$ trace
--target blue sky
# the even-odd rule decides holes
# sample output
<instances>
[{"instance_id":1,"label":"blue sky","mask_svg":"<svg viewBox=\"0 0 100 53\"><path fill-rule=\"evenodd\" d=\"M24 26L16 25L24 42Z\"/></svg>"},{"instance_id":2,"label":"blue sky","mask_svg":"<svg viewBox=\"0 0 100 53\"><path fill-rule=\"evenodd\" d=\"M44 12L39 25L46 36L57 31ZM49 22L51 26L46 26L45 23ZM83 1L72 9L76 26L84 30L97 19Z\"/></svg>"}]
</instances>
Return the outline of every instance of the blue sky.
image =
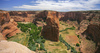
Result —
<instances>
[{"instance_id":1,"label":"blue sky","mask_svg":"<svg viewBox=\"0 0 100 53\"><path fill-rule=\"evenodd\" d=\"M87 10L100 10L100 0L0 0L0 9L3 10L48 10L61 11L74 11Z\"/></svg>"}]
</instances>

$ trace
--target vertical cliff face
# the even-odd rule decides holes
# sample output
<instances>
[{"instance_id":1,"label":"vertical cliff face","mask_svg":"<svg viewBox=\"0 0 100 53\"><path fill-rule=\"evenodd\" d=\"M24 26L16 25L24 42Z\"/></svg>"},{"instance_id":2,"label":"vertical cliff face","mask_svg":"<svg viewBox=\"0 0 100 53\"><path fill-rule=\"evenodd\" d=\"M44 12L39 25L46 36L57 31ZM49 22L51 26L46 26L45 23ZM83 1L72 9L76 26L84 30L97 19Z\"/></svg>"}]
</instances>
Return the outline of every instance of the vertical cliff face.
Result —
<instances>
[{"instance_id":1,"label":"vertical cliff face","mask_svg":"<svg viewBox=\"0 0 100 53\"><path fill-rule=\"evenodd\" d=\"M46 21L47 25L44 26L42 30L41 34L44 38L54 41L58 41L59 39L59 23L58 12L50 11L48 11L46 17Z\"/></svg>"},{"instance_id":2,"label":"vertical cliff face","mask_svg":"<svg viewBox=\"0 0 100 53\"><path fill-rule=\"evenodd\" d=\"M100 21L100 11L80 11L78 12L72 12L60 13L60 19L60 20L65 21L69 20L72 21L77 21L79 23L83 20L87 20L91 21L92 25L95 21L95 23L100 23L99 19ZM65 16L61 16L63 14Z\"/></svg>"},{"instance_id":3,"label":"vertical cliff face","mask_svg":"<svg viewBox=\"0 0 100 53\"><path fill-rule=\"evenodd\" d=\"M85 34L87 39L92 40L96 43L97 48L96 53L100 53L100 25L89 25L86 31L83 32L83 34Z\"/></svg>"},{"instance_id":4,"label":"vertical cliff face","mask_svg":"<svg viewBox=\"0 0 100 53\"><path fill-rule=\"evenodd\" d=\"M79 24L82 20L86 19L84 14L83 14L80 12L66 12L64 16L65 17L63 17L59 20L67 21L68 20L73 21L77 21Z\"/></svg>"}]
</instances>

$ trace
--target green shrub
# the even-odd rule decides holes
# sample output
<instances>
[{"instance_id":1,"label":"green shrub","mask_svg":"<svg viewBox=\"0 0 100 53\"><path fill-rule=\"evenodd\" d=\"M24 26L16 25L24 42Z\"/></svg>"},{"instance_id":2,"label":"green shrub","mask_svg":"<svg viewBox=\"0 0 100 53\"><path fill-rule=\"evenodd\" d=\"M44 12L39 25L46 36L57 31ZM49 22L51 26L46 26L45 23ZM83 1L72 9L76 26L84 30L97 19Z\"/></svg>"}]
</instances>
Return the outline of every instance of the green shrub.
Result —
<instances>
[{"instance_id":1,"label":"green shrub","mask_svg":"<svg viewBox=\"0 0 100 53\"><path fill-rule=\"evenodd\" d=\"M65 30L60 30L59 32L65 31L69 29L71 30L75 30L75 29L74 25L73 27L64 29Z\"/></svg>"},{"instance_id":2,"label":"green shrub","mask_svg":"<svg viewBox=\"0 0 100 53\"><path fill-rule=\"evenodd\" d=\"M76 46L80 46L80 44L78 43L76 43Z\"/></svg>"},{"instance_id":3,"label":"green shrub","mask_svg":"<svg viewBox=\"0 0 100 53\"><path fill-rule=\"evenodd\" d=\"M71 52L76 53L77 53L77 52L74 47L71 47Z\"/></svg>"},{"instance_id":4,"label":"green shrub","mask_svg":"<svg viewBox=\"0 0 100 53\"><path fill-rule=\"evenodd\" d=\"M79 38L80 38L78 34L77 36Z\"/></svg>"}]
</instances>

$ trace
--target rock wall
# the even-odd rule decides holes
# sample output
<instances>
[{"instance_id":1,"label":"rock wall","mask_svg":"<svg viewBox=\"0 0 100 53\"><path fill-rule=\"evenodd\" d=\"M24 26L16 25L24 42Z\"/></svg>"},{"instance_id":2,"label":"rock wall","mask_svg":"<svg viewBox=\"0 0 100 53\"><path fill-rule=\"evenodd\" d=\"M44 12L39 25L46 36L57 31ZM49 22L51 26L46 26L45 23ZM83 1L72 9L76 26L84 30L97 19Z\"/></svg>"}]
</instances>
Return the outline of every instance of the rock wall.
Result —
<instances>
[{"instance_id":1,"label":"rock wall","mask_svg":"<svg viewBox=\"0 0 100 53\"><path fill-rule=\"evenodd\" d=\"M14 21L19 22L33 22L34 17L35 19L35 14L39 13L37 12L39 11L10 11L9 13L11 18L15 19L14 20Z\"/></svg>"},{"instance_id":2,"label":"rock wall","mask_svg":"<svg viewBox=\"0 0 100 53\"><path fill-rule=\"evenodd\" d=\"M59 23L58 12L52 11L48 11L46 15L46 22L48 24L44 26L42 30L41 34L44 38L54 41L58 41L59 39ZM44 13L45 15L45 12Z\"/></svg>"},{"instance_id":3,"label":"rock wall","mask_svg":"<svg viewBox=\"0 0 100 53\"><path fill-rule=\"evenodd\" d=\"M72 21L76 21L80 24L81 21L83 20L87 20L91 21L91 23L97 22L96 23L96 24L100 23L99 19L100 21L100 11L77 11L75 12L71 12L61 13L61 15L63 14L65 16L60 16L61 17L60 20L65 21L69 20Z\"/></svg>"},{"instance_id":4,"label":"rock wall","mask_svg":"<svg viewBox=\"0 0 100 53\"><path fill-rule=\"evenodd\" d=\"M97 47L96 53L100 53L100 25L92 25L92 24L88 26L87 30L85 30L82 34L87 36L85 37L89 40L93 40L96 44L96 48Z\"/></svg>"},{"instance_id":5,"label":"rock wall","mask_svg":"<svg viewBox=\"0 0 100 53\"><path fill-rule=\"evenodd\" d=\"M6 11L0 11L0 25L4 25L3 24L10 21L10 17L8 12Z\"/></svg>"},{"instance_id":6,"label":"rock wall","mask_svg":"<svg viewBox=\"0 0 100 53\"><path fill-rule=\"evenodd\" d=\"M65 17L63 17L59 20L68 21L66 20L74 21L78 21L79 24L82 20L86 19L84 14L83 14L80 12L66 12L64 16Z\"/></svg>"},{"instance_id":7,"label":"rock wall","mask_svg":"<svg viewBox=\"0 0 100 53\"><path fill-rule=\"evenodd\" d=\"M16 33L20 33L21 31L17 28L17 24L14 20L10 18L9 13L5 11L0 11L0 34L1 32L3 36L6 40L8 36L9 37L16 35Z\"/></svg>"}]
</instances>

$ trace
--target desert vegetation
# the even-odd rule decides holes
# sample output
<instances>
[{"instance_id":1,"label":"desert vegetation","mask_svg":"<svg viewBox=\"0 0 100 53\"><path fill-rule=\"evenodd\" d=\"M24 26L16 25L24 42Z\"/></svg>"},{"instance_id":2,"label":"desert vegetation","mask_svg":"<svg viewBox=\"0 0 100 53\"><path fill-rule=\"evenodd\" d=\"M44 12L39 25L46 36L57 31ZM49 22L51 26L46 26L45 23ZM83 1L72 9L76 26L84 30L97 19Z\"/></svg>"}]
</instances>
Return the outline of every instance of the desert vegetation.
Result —
<instances>
[{"instance_id":1,"label":"desert vegetation","mask_svg":"<svg viewBox=\"0 0 100 53\"><path fill-rule=\"evenodd\" d=\"M13 38L9 38L8 40L12 40L12 41L15 41L24 45L26 45L30 50L36 51L36 50L43 50L46 51L46 49L44 48L44 42L46 41L45 40L42 36L40 36L41 33L40 34L42 27L37 27L36 25L33 24L33 23L28 23L28 24L18 23L18 26L17 27L20 28L20 29L23 33L21 33L21 35L22 37L21 38L19 37L20 34L18 34L16 35L17 36L16 39ZM27 44L24 44L23 42L26 42ZM27 33L27 35L25 33ZM23 41L21 42L21 41ZM15 37L15 36L14 36ZM24 38L24 39L23 38ZM26 39L25 38L26 38ZM25 40L24 39L25 39ZM25 41L26 40L26 41Z\"/></svg>"},{"instance_id":2,"label":"desert vegetation","mask_svg":"<svg viewBox=\"0 0 100 53\"><path fill-rule=\"evenodd\" d=\"M67 45L67 50L70 50L71 48L71 52L76 53L77 53L77 52L74 47L73 47L66 42L60 34L59 39L60 41L65 44L66 47Z\"/></svg>"}]
</instances>

